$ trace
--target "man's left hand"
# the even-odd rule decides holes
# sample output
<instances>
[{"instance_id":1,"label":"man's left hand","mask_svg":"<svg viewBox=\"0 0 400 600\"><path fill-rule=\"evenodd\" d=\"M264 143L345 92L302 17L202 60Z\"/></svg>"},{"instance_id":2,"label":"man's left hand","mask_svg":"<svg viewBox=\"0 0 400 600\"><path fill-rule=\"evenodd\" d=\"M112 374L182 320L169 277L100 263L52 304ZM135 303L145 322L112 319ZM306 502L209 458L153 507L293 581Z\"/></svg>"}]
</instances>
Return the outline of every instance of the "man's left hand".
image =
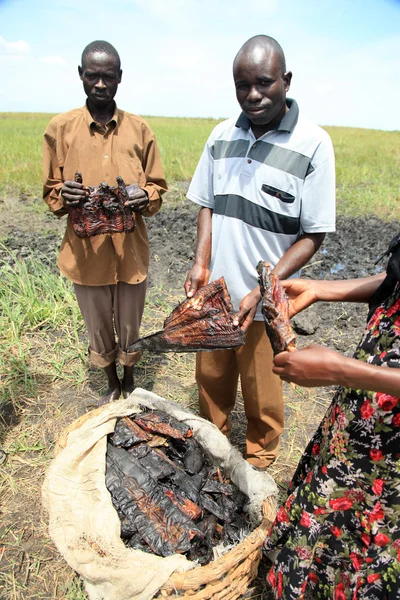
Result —
<instances>
[{"instance_id":1,"label":"man's left hand","mask_svg":"<svg viewBox=\"0 0 400 600\"><path fill-rule=\"evenodd\" d=\"M257 306L261 299L261 294L259 286L258 286L243 298L240 304L239 308L239 312L233 316L233 325L236 326L240 325L242 329L245 333L253 321L255 315L257 310Z\"/></svg>"},{"instance_id":2,"label":"man's left hand","mask_svg":"<svg viewBox=\"0 0 400 600\"><path fill-rule=\"evenodd\" d=\"M133 212L142 212L148 207L149 203L149 199L146 191L140 188L136 185L130 185L126 187L129 198L123 205L130 207Z\"/></svg>"}]
</instances>

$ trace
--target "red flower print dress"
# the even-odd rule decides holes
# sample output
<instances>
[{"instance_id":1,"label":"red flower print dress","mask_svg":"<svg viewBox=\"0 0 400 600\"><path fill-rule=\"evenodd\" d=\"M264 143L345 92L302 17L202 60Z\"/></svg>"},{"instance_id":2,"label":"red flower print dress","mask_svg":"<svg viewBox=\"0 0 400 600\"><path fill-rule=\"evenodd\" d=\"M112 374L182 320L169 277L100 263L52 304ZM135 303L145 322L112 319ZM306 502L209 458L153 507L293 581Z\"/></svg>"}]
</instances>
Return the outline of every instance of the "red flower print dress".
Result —
<instances>
[{"instance_id":1,"label":"red flower print dress","mask_svg":"<svg viewBox=\"0 0 400 600\"><path fill-rule=\"evenodd\" d=\"M400 599L400 399L387 394L346 388L339 388L327 413L305 452L289 487L289 495L285 504L280 508L265 547L266 552L280 549L267 578L277 599L300 600L306 598L333 600L389 600ZM375 309L368 323L365 334L354 355L356 359L387 368L400 368L400 286L398 282L387 299Z\"/></svg>"}]
</instances>

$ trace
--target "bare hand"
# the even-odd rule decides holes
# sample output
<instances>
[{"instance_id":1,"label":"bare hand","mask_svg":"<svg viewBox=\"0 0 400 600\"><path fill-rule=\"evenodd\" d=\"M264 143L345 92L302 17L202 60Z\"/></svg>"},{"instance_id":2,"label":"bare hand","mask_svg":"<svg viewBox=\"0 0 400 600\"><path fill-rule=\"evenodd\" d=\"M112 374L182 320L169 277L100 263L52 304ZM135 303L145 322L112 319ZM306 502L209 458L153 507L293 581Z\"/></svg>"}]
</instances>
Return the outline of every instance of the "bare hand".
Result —
<instances>
[{"instance_id":1,"label":"bare hand","mask_svg":"<svg viewBox=\"0 0 400 600\"><path fill-rule=\"evenodd\" d=\"M298 278L294 279L281 280L280 282L288 297L289 301L289 318L291 318L317 301L318 299L315 287L316 281Z\"/></svg>"},{"instance_id":2,"label":"bare hand","mask_svg":"<svg viewBox=\"0 0 400 600\"><path fill-rule=\"evenodd\" d=\"M61 189L61 195L63 199L66 206L69 207L73 206L77 206L86 199L88 193L87 190L83 184L72 181L65 181Z\"/></svg>"},{"instance_id":3,"label":"bare hand","mask_svg":"<svg viewBox=\"0 0 400 600\"><path fill-rule=\"evenodd\" d=\"M334 385L341 383L340 377L342 370L342 366L346 358L339 353L322 346L316 345L311 345L302 349L289 352L287 351L280 353L274 357L274 362L273 372L281 377L284 381L293 382L304 387L314 387Z\"/></svg>"},{"instance_id":4,"label":"bare hand","mask_svg":"<svg viewBox=\"0 0 400 600\"><path fill-rule=\"evenodd\" d=\"M194 264L192 268L188 273L185 282L184 286L185 292L188 298L190 298L196 293L198 289L208 284L210 275L210 269Z\"/></svg>"},{"instance_id":5,"label":"bare hand","mask_svg":"<svg viewBox=\"0 0 400 600\"><path fill-rule=\"evenodd\" d=\"M130 199L124 203L124 206L130 207L133 212L140 212L144 210L148 207L149 203L149 199L146 191L138 187L137 184L133 184L126 187L126 191Z\"/></svg>"},{"instance_id":6,"label":"bare hand","mask_svg":"<svg viewBox=\"0 0 400 600\"><path fill-rule=\"evenodd\" d=\"M261 294L259 286L258 286L243 298L240 304L239 308L239 312L234 315L233 320L233 324L236 326L240 325L242 329L245 333L253 321L257 310L257 307L261 299Z\"/></svg>"}]
</instances>

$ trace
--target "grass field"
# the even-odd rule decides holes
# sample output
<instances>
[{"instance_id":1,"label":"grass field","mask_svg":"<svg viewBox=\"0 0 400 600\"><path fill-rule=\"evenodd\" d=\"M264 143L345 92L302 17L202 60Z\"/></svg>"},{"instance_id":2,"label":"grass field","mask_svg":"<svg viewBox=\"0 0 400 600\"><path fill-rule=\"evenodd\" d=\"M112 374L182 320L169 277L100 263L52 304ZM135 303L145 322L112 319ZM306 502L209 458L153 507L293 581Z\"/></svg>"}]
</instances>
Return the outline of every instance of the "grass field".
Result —
<instances>
[{"instance_id":1,"label":"grass field","mask_svg":"<svg viewBox=\"0 0 400 600\"><path fill-rule=\"evenodd\" d=\"M42 511L40 491L45 471L53 455L54 443L62 429L93 401L100 386L101 376L88 367L83 323L69 282L49 269L43 256L0 263L0 444L8 454L8 462L0 467L0 600L45 600L50 599L85 600L86 596L78 579L60 557L47 534L46 514ZM338 211L347 215L375 214L386 219L397 217L399 207L400 133L328 127L335 147L337 166ZM39 200L41 192L41 136L51 114L0 114L0 241L2 220L15 221L15 227L28 229L34 224L47 232L57 223L46 216L44 203ZM148 121L156 133L168 181L172 184L190 179L205 141L216 121L195 119L173 119L149 117ZM316 396L309 390L297 388L287 403L292 415L287 426L287 437L272 473L278 482L285 482L295 467L309 436L329 402L329 390ZM137 381L139 385L195 409L194 355L175 354L159 361L146 357L139 363ZM179 298L175 292L160 285L153 285L147 299L143 333L153 332ZM170 197L170 203L183 201L180 194ZM267 599L266 595L253 595L254 599Z\"/></svg>"},{"instance_id":2,"label":"grass field","mask_svg":"<svg viewBox=\"0 0 400 600\"><path fill-rule=\"evenodd\" d=\"M391 132L335 127L326 127L333 141L336 156L338 211L345 215L377 214L389 219L395 217L399 202L400 132ZM21 193L41 197L41 142L43 132L52 115L47 114L13 113L0 113L0 146L2 153L2 160L0 164L0 198ZM155 132L159 145L167 179L170 182L187 180L191 178L206 139L217 121L210 119L191 119L147 117L148 122Z\"/></svg>"}]
</instances>

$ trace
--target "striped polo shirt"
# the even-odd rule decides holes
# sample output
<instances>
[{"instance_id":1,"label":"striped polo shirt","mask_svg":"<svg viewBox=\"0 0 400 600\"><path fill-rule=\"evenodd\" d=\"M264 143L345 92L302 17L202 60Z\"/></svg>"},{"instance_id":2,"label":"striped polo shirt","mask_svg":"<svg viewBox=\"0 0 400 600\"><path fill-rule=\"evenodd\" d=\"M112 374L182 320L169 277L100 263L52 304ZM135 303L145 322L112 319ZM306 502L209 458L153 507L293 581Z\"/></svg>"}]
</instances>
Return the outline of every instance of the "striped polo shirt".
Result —
<instances>
[{"instance_id":1,"label":"striped polo shirt","mask_svg":"<svg viewBox=\"0 0 400 600\"><path fill-rule=\"evenodd\" d=\"M199 205L213 209L212 231L211 282L224 275L236 312L243 297L257 286L256 266L259 260L268 261L274 266L302 233L335 232L335 171L333 147L329 135L315 124L301 117L297 103L293 100L287 99L289 110L275 128L256 139L252 131L250 121L243 112L238 119L229 119L217 125L208 139L189 188L187 197ZM262 320L260 305L255 320Z\"/></svg>"}]
</instances>

